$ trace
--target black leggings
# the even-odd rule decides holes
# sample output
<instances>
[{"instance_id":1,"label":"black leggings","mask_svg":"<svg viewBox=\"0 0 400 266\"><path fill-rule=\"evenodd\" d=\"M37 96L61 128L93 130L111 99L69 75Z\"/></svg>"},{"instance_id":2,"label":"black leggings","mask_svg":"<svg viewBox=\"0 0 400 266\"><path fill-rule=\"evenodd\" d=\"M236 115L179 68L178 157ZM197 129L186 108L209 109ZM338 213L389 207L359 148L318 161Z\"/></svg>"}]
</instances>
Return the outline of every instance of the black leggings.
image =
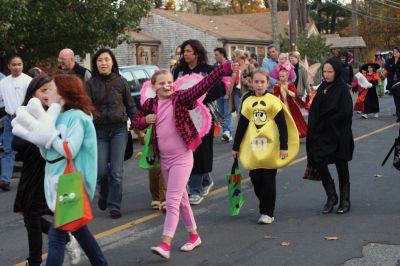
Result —
<instances>
[{"instance_id":1,"label":"black leggings","mask_svg":"<svg viewBox=\"0 0 400 266\"><path fill-rule=\"evenodd\" d=\"M29 265L41 265L42 261L42 250L43 242L42 233L48 235L49 230L52 223L42 217L42 212L43 206L40 205L36 206L33 203L31 207L28 212L24 214L24 221L25 225L28 235L29 251L29 255L28 259ZM67 235L67 244L70 240L69 235Z\"/></svg>"},{"instance_id":2,"label":"black leggings","mask_svg":"<svg viewBox=\"0 0 400 266\"><path fill-rule=\"evenodd\" d=\"M274 214L276 195L276 179L277 169L256 169L249 172L254 189L256 195L259 200L259 210L260 214L265 214L273 218Z\"/></svg>"},{"instance_id":3,"label":"black leggings","mask_svg":"<svg viewBox=\"0 0 400 266\"><path fill-rule=\"evenodd\" d=\"M335 162L335 165L338 173L339 181L339 185L340 187L348 183L349 183L349 173L348 162L343 160L339 160ZM330 182L332 179L331 175L329 171L328 166L327 164L321 164L323 165L318 165L318 172L319 172L321 176L322 182Z\"/></svg>"},{"instance_id":4,"label":"black leggings","mask_svg":"<svg viewBox=\"0 0 400 266\"><path fill-rule=\"evenodd\" d=\"M30 213L24 216L24 221L26 229L28 234L29 250L29 255L28 259L29 265L41 265L42 260L41 255L42 257L42 233L48 234L51 224L51 223L42 217L40 213L33 210L31 210Z\"/></svg>"}]
</instances>

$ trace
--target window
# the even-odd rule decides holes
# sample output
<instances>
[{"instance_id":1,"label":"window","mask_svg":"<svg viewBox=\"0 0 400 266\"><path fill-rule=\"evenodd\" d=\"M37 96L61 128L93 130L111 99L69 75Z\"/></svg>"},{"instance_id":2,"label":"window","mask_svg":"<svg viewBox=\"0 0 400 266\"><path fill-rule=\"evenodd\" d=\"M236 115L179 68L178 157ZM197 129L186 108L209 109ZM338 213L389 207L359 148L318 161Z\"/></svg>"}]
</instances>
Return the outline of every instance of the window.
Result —
<instances>
[{"instance_id":1,"label":"window","mask_svg":"<svg viewBox=\"0 0 400 266\"><path fill-rule=\"evenodd\" d=\"M140 69L141 70L133 70L133 74L136 79L137 81L138 79L139 85L141 88L143 84L146 80L148 80L149 79L145 71Z\"/></svg>"},{"instance_id":2,"label":"window","mask_svg":"<svg viewBox=\"0 0 400 266\"><path fill-rule=\"evenodd\" d=\"M250 55L253 54L257 54L256 51L256 47L251 46L247 46L246 49L250 54Z\"/></svg>"}]
</instances>

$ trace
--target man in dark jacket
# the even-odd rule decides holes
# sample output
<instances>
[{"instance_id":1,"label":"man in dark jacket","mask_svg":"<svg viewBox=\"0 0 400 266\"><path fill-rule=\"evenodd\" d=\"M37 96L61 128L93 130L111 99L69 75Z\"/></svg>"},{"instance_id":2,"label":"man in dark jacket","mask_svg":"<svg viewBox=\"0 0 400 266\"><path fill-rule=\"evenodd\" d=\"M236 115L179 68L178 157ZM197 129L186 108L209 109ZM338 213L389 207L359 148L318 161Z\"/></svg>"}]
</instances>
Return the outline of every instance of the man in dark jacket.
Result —
<instances>
[{"instance_id":1,"label":"man in dark jacket","mask_svg":"<svg viewBox=\"0 0 400 266\"><path fill-rule=\"evenodd\" d=\"M344 82L350 86L353 80L354 76L353 68L352 67L349 63L349 55L347 51L344 51L340 53L340 59L342 63L342 72L341 76Z\"/></svg>"},{"instance_id":2,"label":"man in dark jacket","mask_svg":"<svg viewBox=\"0 0 400 266\"><path fill-rule=\"evenodd\" d=\"M75 57L74 53L71 49L67 48L61 50L58 57L59 68L70 73L75 74L80 77L83 82L84 82L88 81L91 77L91 72L87 69L81 66L76 62L75 61Z\"/></svg>"}]
</instances>

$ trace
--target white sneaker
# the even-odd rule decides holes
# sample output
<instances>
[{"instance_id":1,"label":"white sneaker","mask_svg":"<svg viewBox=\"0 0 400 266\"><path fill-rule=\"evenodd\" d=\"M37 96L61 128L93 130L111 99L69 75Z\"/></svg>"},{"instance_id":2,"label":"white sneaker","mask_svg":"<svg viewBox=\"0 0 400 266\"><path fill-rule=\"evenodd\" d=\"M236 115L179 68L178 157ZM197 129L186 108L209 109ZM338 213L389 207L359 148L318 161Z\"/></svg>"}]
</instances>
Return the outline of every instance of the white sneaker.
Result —
<instances>
[{"instance_id":1,"label":"white sneaker","mask_svg":"<svg viewBox=\"0 0 400 266\"><path fill-rule=\"evenodd\" d=\"M369 118L368 117L368 115L367 114L363 114L361 117L365 119Z\"/></svg>"},{"instance_id":2,"label":"white sneaker","mask_svg":"<svg viewBox=\"0 0 400 266\"><path fill-rule=\"evenodd\" d=\"M151 208L154 210L159 210L160 208L160 201L152 201L151 204Z\"/></svg>"},{"instance_id":3,"label":"white sneaker","mask_svg":"<svg viewBox=\"0 0 400 266\"><path fill-rule=\"evenodd\" d=\"M166 251L159 246L155 246L157 247L152 247L151 250L152 253L158 255L163 258L168 260L169 258L170 260L170 251Z\"/></svg>"},{"instance_id":4,"label":"white sneaker","mask_svg":"<svg viewBox=\"0 0 400 266\"><path fill-rule=\"evenodd\" d=\"M232 141L232 137L229 131L224 131L221 139L222 140L227 142Z\"/></svg>"},{"instance_id":5,"label":"white sneaker","mask_svg":"<svg viewBox=\"0 0 400 266\"><path fill-rule=\"evenodd\" d=\"M78 242L73 235L69 233L70 240L66 245L65 252L67 253L71 265L75 265L79 263L81 260L81 254L80 247Z\"/></svg>"},{"instance_id":6,"label":"white sneaker","mask_svg":"<svg viewBox=\"0 0 400 266\"><path fill-rule=\"evenodd\" d=\"M186 252L191 251L195 248L200 246L202 242L201 241L200 237L198 237L198 239L193 243L188 242L183 245L180 249L182 251Z\"/></svg>"},{"instance_id":7,"label":"white sneaker","mask_svg":"<svg viewBox=\"0 0 400 266\"><path fill-rule=\"evenodd\" d=\"M214 185L214 184L213 180L208 186L204 186L203 188L203 192L202 196L204 197L204 196L208 195L211 189Z\"/></svg>"},{"instance_id":8,"label":"white sneaker","mask_svg":"<svg viewBox=\"0 0 400 266\"><path fill-rule=\"evenodd\" d=\"M166 212L166 201L164 201L160 203L160 205L159 210L165 212Z\"/></svg>"},{"instance_id":9,"label":"white sneaker","mask_svg":"<svg viewBox=\"0 0 400 266\"><path fill-rule=\"evenodd\" d=\"M374 118L379 118L379 114L377 113L375 113L374 116Z\"/></svg>"},{"instance_id":10,"label":"white sneaker","mask_svg":"<svg viewBox=\"0 0 400 266\"><path fill-rule=\"evenodd\" d=\"M190 204L192 205L196 205L200 204L203 200L204 198L202 196L198 195L190 195L189 200Z\"/></svg>"},{"instance_id":11,"label":"white sneaker","mask_svg":"<svg viewBox=\"0 0 400 266\"><path fill-rule=\"evenodd\" d=\"M258 224L272 224L270 223L274 222L274 217L271 217L267 215L261 215L258 221Z\"/></svg>"}]
</instances>

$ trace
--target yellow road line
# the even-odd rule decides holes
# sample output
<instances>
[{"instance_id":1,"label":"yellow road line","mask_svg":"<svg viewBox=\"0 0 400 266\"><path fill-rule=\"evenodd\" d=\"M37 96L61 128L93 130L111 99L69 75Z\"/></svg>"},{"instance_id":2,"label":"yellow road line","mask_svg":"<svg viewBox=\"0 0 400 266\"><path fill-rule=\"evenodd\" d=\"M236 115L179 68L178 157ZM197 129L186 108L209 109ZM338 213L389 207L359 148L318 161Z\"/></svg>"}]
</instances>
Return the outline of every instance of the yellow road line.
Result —
<instances>
[{"instance_id":1,"label":"yellow road line","mask_svg":"<svg viewBox=\"0 0 400 266\"><path fill-rule=\"evenodd\" d=\"M162 211L156 212L131 221L127 223L110 229L102 232L95 235L95 238L98 239L114 234L121 231L143 223L163 215ZM398 125L399 124L395 123L384 127L368 133L358 137L353 140L358 141L379 133L383 131ZM223 186L212 191L204 198L212 197L221 193L227 190L227 186ZM289 165L293 165L306 160L307 156L302 157L297 159ZM25 261L20 263L13 265L15 266L25 266ZM243 183L246 183L250 181L250 177L242 180ZM42 260L45 260L47 257L47 253L42 254Z\"/></svg>"}]
</instances>

